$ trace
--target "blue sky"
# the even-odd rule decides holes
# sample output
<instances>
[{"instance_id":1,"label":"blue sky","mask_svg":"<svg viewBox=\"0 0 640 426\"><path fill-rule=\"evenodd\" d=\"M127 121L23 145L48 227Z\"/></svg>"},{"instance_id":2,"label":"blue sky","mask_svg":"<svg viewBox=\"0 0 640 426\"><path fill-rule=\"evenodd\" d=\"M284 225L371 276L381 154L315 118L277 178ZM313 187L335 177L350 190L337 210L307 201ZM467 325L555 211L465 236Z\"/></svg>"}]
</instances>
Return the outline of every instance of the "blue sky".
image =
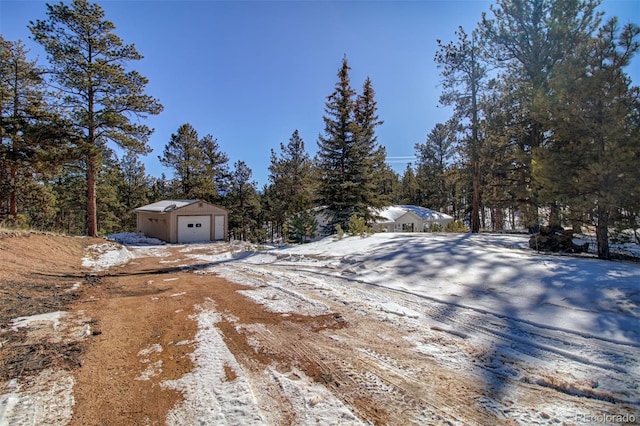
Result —
<instances>
[{"instance_id":1,"label":"blue sky","mask_svg":"<svg viewBox=\"0 0 640 426\"><path fill-rule=\"evenodd\" d=\"M247 163L260 187L267 182L271 148L279 152L279 143L287 143L294 130L298 129L311 156L316 152L318 135L324 131L323 114L326 97L333 91L342 57L346 55L350 65L352 86L359 92L367 76L371 77L383 125L377 131L379 142L386 147L389 162L400 174L414 153L414 143L423 142L434 125L449 118L450 110L438 106L440 91L438 70L433 60L437 48L436 39L454 40L454 32L461 24L469 33L494 1L475 0L375 1L144 1L98 1L105 11L106 18L116 25L115 33L127 44L133 44L145 58L131 66L148 78L147 93L159 99L164 106L163 112L144 121L156 131L149 141L153 152L142 159L150 175L172 174L156 159L181 124L191 123L200 135L210 134L217 138L221 148L230 158L230 165L240 159ZM45 1L0 1L0 31L7 40L21 39L31 50L31 57L43 65L47 57L41 47L30 40L29 20L46 19ZM608 16L618 16L623 23L640 21L640 0L605 0L601 6ZM637 57L628 71L636 85L640 82L640 61Z\"/></svg>"}]
</instances>

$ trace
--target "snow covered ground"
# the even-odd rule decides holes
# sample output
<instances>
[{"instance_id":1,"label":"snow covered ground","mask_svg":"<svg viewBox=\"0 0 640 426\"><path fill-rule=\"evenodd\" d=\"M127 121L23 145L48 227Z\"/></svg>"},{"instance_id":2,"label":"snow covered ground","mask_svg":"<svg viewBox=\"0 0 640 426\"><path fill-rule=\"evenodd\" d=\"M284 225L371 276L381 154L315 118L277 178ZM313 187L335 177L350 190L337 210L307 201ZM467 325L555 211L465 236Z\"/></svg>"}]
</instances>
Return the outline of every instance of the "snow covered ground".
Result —
<instances>
[{"instance_id":1,"label":"snow covered ground","mask_svg":"<svg viewBox=\"0 0 640 426\"><path fill-rule=\"evenodd\" d=\"M299 246L253 250L247 246L216 243L184 245L181 252L197 274L216 274L252 288L241 293L274 312L313 315L331 311L329 304L340 304L369 318L392 325L412 347L415 354L449 369L464 371L475 381L483 383L484 392L472 398L474 404L502 421L518 424L608 424L640 422L640 264L625 262L608 262L595 259L539 254L528 249L527 235L458 234L388 234L339 239L329 238ZM360 424L358 417L335 395L300 372L265 371L263 378L242 371L214 325L224 315L204 301L196 319L200 325L193 356L195 370L178 380L164 382L166 387L181 390L186 400L167 415L169 424L250 424L269 423L269 414L262 410L255 383L275 379L305 424ZM165 256L167 245L147 245L139 241L125 250L115 246L87 258L85 265L100 270L140 256ZM362 346L353 350L397 374L416 375L408 360L391 359ZM444 406L437 408L445 423L460 424L456 413ZM548 399L532 397L528 390L534 388L552 389L557 397ZM370 386L379 386L382 397L388 388L373 371ZM238 378L231 383L223 378L225 368L233 368ZM415 418L428 423L430 417L417 413ZM16 403L18 396L15 392L8 404ZM128 243L126 234L119 240Z\"/></svg>"},{"instance_id":2,"label":"snow covered ground","mask_svg":"<svg viewBox=\"0 0 640 426\"><path fill-rule=\"evenodd\" d=\"M485 382L494 392L477 403L505 418L521 424L566 422L571 423L601 415L612 424L619 423L604 415L627 414L638 420L640 405L640 265L627 262L610 262L587 258L538 254L528 249L528 237L520 235L444 234L376 234L366 238L350 237L338 241L331 237L306 245L259 251L232 256L228 253L191 256L216 273L232 281L255 287L261 292L279 291L281 296L261 297L261 303L279 313L288 302L290 311L301 312L301 304L315 309L314 300L333 299L374 318L392 323L400 330L413 330L408 338L415 346L415 351L428 355L442 364L469 371ZM624 405L618 413L587 403L581 406L559 399L534 408L517 402L523 383L556 389L561 394L584 397L584 401L606 401ZM430 345L432 332L439 332L461 341L445 345Z\"/></svg>"}]
</instances>

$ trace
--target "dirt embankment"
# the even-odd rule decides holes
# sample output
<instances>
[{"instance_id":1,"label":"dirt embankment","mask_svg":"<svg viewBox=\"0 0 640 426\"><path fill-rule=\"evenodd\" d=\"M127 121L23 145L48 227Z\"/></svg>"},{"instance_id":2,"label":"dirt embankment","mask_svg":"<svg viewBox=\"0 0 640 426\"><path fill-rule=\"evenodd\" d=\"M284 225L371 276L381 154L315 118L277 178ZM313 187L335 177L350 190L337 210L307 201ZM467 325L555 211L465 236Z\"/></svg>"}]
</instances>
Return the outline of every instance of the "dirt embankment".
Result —
<instances>
[{"instance_id":1,"label":"dirt embankment","mask_svg":"<svg viewBox=\"0 0 640 426\"><path fill-rule=\"evenodd\" d=\"M0 235L0 328L2 332L0 350L0 383L35 373L49 367L74 368L80 364L80 356L85 347L79 342L37 337L29 334L25 328L12 329L12 319L65 310L81 296L77 283L84 281L84 272L81 266L81 260L87 246L101 240L85 238L76 238L29 232L12 232L2 231Z\"/></svg>"}]
</instances>

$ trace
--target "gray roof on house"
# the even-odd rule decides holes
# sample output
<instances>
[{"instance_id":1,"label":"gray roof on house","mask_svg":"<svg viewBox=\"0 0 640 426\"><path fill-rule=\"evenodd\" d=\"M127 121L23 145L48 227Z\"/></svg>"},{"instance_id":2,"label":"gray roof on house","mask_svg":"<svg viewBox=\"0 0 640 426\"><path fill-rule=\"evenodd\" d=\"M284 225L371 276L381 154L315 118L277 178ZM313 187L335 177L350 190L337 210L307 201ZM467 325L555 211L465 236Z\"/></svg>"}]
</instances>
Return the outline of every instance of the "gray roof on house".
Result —
<instances>
[{"instance_id":1,"label":"gray roof on house","mask_svg":"<svg viewBox=\"0 0 640 426\"><path fill-rule=\"evenodd\" d=\"M136 208L134 211L139 212L147 212L162 213L167 212L192 204L199 202L199 200L162 200L154 203Z\"/></svg>"},{"instance_id":2,"label":"gray roof on house","mask_svg":"<svg viewBox=\"0 0 640 426\"><path fill-rule=\"evenodd\" d=\"M438 212L425 207L410 205L394 205L382 209L378 211L378 214L386 220L382 220L379 222L393 222L395 221L409 212L413 213L424 221L435 220L442 220L453 219L452 217L444 213Z\"/></svg>"}]
</instances>

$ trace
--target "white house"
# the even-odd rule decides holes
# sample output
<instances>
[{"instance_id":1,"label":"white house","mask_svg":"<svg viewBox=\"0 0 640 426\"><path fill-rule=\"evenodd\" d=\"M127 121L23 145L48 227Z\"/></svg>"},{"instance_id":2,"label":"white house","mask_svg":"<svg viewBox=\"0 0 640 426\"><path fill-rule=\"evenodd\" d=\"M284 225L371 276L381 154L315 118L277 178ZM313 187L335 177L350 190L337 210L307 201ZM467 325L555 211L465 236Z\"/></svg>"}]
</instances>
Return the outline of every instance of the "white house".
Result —
<instances>
[{"instance_id":1,"label":"white house","mask_svg":"<svg viewBox=\"0 0 640 426\"><path fill-rule=\"evenodd\" d=\"M394 205L378 210L377 213L380 218L374 224L374 230L378 232L427 232L435 223L443 229L453 220L452 216L423 207L411 205Z\"/></svg>"}]
</instances>

